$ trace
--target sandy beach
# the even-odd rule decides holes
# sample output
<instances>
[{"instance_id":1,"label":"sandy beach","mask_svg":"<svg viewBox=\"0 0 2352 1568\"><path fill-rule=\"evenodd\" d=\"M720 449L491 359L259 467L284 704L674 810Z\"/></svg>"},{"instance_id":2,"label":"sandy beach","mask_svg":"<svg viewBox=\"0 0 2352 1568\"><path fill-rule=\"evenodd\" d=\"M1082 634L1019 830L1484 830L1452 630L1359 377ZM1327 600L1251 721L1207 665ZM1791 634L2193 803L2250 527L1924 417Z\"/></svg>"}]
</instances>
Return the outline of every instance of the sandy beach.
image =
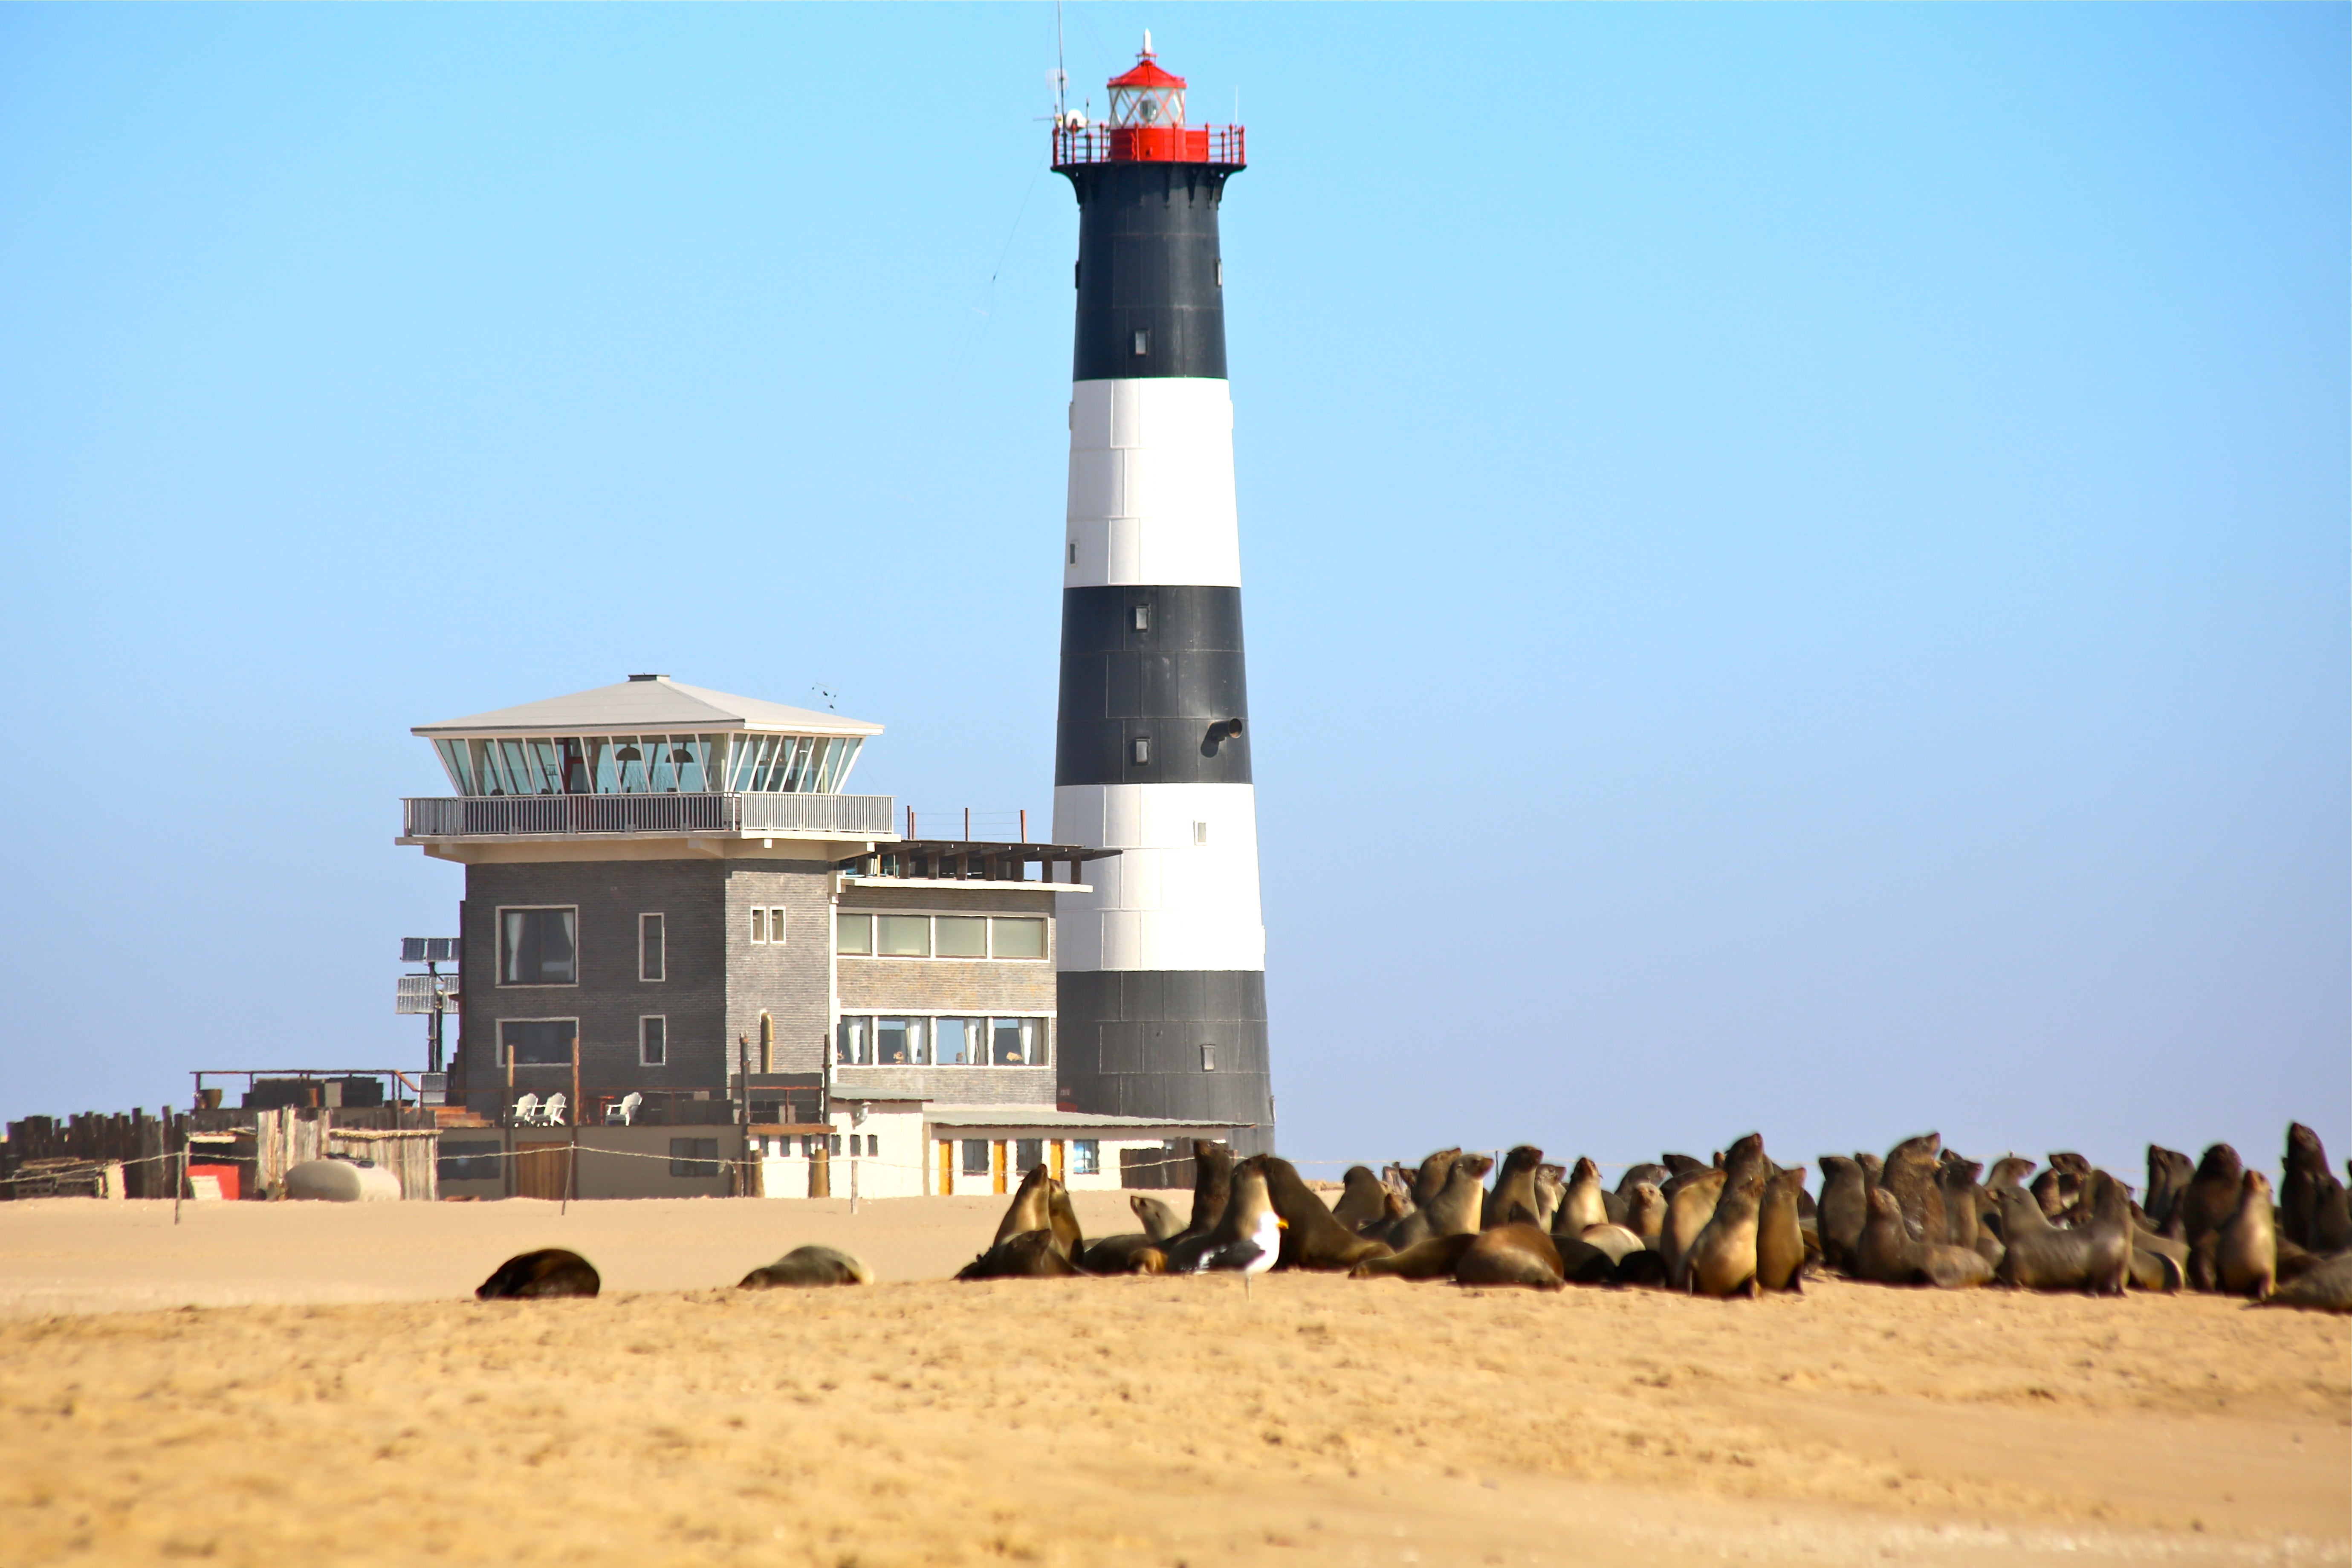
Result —
<instances>
[{"instance_id":1,"label":"sandy beach","mask_svg":"<svg viewBox=\"0 0 2352 1568\"><path fill-rule=\"evenodd\" d=\"M941 1278L988 1239L1001 1199L673 1203L191 1206L175 1229L167 1205L51 1201L0 1205L0 1521L10 1563L940 1563L2073 1562L2343 1563L2352 1559L2352 1321L2207 1298L2084 1299L1814 1284L1802 1298L1715 1303L1641 1291L1519 1292L1301 1276L955 1284ZM607 1294L594 1301L476 1304L469 1290L505 1255L535 1245L573 1246L604 1269ZM750 1268L809 1239L856 1248L882 1276L872 1289L747 1294L722 1288ZM1080 1194L1089 1231L1125 1228L1117 1194Z\"/></svg>"}]
</instances>

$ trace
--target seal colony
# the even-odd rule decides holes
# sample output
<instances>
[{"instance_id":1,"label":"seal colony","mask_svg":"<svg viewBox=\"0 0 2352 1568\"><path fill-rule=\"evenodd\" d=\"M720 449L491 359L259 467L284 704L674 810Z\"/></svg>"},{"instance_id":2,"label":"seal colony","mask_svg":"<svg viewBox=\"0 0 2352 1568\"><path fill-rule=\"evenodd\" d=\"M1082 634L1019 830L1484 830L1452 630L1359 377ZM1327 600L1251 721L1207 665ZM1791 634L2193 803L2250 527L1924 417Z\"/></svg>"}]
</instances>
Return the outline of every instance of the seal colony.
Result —
<instances>
[{"instance_id":1,"label":"seal colony","mask_svg":"<svg viewBox=\"0 0 2352 1568\"><path fill-rule=\"evenodd\" d=\"M1276 1154L1237 1160L1223 1142L1194 1141L1195 1186L1188 1218L1147 1194L1128 1198L1141 1230L1087 1241L1066 1188L1042 1163L1027 1171L988 1245L955 1275L961 1280L1305 1270L1477 1286L1648 1288L1716 1299L1801 1292L1806 1279L1832 1276L1900 1288L2023 1289L2105 1295L2189 1289L2242 1296L2256 1302L2352 1314L2352 1208L2315 1131L2291 1123L2279 1185L2222 1143L2196 1159L2151 1143L2142 1203L2126 1182L2068 1151L2038 1161L2006 1153L1988 1166L1947 1148L1933 1131L1903 1141L1886 1152L1819 1155L1819 1196L1809 1191L1807 1167L1775 1163L1754 1131L1703 1161L1678 1152L1628 1168L1612 1190L1589 1156L1562 1167L1526 1143L1496 1159L1456 1147L1435 1151L1413 1166L1351 1167L1330 1205ZM598 1274L576 1253L548 1249L511 1258L476 1293L484 1300L595 1295ZM873 1273L850 1253L803 1246L743 1277L740 1289L867 1285Z\"/></svg>"}]
</instances>

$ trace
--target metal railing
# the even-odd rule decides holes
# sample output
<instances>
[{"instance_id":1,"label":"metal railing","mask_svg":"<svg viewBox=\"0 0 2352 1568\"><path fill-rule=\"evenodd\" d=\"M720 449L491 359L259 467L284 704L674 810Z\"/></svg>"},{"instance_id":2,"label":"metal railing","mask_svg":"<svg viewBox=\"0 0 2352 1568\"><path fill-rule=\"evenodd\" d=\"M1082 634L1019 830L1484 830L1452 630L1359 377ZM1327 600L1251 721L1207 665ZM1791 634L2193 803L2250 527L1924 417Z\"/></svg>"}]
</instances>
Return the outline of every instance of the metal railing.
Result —
<instances>
[{"instance_id":1,"label":"metal railing","mask_svg":"<svg viewBox=\"0 0 2352 1568\"><path fill-rule=\"evenodd\" d=\"M411 797L404 800L404 838L643 835L834 833L893 837L893 798L886 795L730 793L524 796Z\"/></svg>"},{"instance_id":2,"label":"metal railing","mask_svg":"<svg viewBox=\"0 0 2352 1568\"><path fill-rule=\"evenodd\" d=\"M1081 127L1057 125L1053 128L1053 167L1116 162L1169 162L1217 164L1238 168L1245 164L1244 127L1238 125L1184 127L1111 127L1097 124Z\"/></svg>"}]
</instances>

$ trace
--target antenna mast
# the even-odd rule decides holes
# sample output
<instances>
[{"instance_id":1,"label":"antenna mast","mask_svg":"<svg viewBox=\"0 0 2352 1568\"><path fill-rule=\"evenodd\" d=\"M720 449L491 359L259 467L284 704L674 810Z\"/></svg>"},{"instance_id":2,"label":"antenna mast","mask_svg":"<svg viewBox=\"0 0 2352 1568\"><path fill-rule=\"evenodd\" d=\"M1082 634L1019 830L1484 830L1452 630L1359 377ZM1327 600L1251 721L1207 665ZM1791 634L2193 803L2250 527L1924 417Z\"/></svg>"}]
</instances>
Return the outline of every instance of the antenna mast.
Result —
<instances>
[{"instance_id":1,"label":"antenna mast","mask_svg":"<svg viewBox=\"0 0 2352 1568\"><path fill-rule=\"evenodd\" d=\"M1061 0L1056 0L1055 8L1056 30L1055 113L1056 124L1061 123L1066 120L1066 74L1064 57L1063 23Z\"/></svg>"}]
</instances>

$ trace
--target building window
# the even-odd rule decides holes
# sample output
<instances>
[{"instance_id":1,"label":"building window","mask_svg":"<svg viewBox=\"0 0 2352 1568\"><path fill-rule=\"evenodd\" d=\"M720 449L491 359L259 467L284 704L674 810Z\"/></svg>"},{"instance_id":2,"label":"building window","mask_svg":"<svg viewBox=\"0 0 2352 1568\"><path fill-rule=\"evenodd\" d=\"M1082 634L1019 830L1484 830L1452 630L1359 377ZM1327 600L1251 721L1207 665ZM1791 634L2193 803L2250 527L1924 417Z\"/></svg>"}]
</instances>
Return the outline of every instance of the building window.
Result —
<instances>
[{"instance_id":1,"label":"building window","mask_svg":"<svg viewBox=\"0 0 2352 1568\"><path fill-rule=\"evenodd\" d=\"M1203 1043L1201 1047L1202 1069L1205 1071L1214 1071L1216 1067L1214 1043Z\"/></svg>"},{"instance_id":2,"label":"building window","mask_svg":"<svg viewBox=\"0 0 2352 1568\"><path fill-rule=\"evenodd\" d=\"M961 1066L975 1065L982 1060L978 1019L943 1017L934 1021L937 1049L937 1064L942 1066Z\"/></svg>"},{"instance_id":3,"label":"building window","mask_svg":"<svg viewBox=\"0 0 2352 1568\"><path fill-rule=\"evenodd\" d=\"M533 1020L507 1019L499 1022L500 1063L511 1062L515 1066L570 1066L578 1031L577 1019Z\"/></svg>"},{"instance_id":4,"label":"building window","mask_svg":"<svg viewBox=\"0 0 2352 1568\"><path fill-rule=\"evenodd\" d=\"M840 1156L842 1151L842 1139L840 1134L829 1134L826 1139L826 1152L829 1157Z\"/></svg>"},{"instance_id":5,"label":"building window","mask_svg":"<svg viewBox=\"0 0 2352 1568\"><path fill-rule=\"evenodd\" d=\"M1131 606L1131 622L1133 630L1139 632L1148 630L1150 626L1150 606L1146 604L1138 604Z\"/></svg>"},{"instance_id":6,"label":"building window","mask_svg":"<svg viewBox=\"0 0 2352 1568\"><path fill-rule=\"evenodd\" d=\"M1040 1021L1034 1018L995 1018L991 1021L991 1062L995 1065L1034 1065L1040 1054L1036 1049Z\"/></svg>"},{"instance_id":7,"label":"building window","mask_svg":"<svg viewBox=\"0 0 2352 1568\"><path fill-rule=\"evenodd\" d=\"M986 1176L991 1174L991 1142L984 1139L965 1139L961 1141L961 1173L967 1176Z\"/></svg>"},{"instance_id":8,"label":"building window","mask_svg":"<svg viewBox=\"0 0 2352 1568\"><path fill-rule=\"evenodd\" d=\"M1067 551L1067 563L1074 566L1077 562L1077 542L1074 540L1068 542Z\"/></svg>"},{"instance_id":9,"label":"building window","mask_svg":"<svg viewBox=\"0 0 2352 1568\"><path fill-rule=\"evenodd\" d=\"M988 920L984 917L940 916L935 920L936 954L941 957L966 957L983 958L988 955Z\"/></svg>"},{"instance_id":10,"label":"building window","mask_svg":"<svg viewBox=\"0 0 2352 1568\"><path fill-rule=\"evenodd\" d=\"M783 944L786 939L785 910L780 907L754 907L750 911L750 942L753 944Z\"/></svg>"},{"instance_id":11,"label":"building window","mask_svg":"<svg viewBox=\"0 0 2352 1568\"><path fill-rule=\"evenodd\" d=\"M1024 1174L1044 1163L1044 1141L1040 1139L1020 1139L1015 1142L1015 1170Z\"/></svg>"},{"instance_id":12,"label":"building window","mask_svg":"<svg viewBox=\"0 0 2352 1568\"><path fill-rule=\"evenodd\" d=\"M836 918L836 952L843 954L869 955L874 952L874 922L871 915L843 913Z\"/></svg>"},{"instance_id":13,"label":"building window","mask_svg":"<svg viewBox=\"0 0 2352 1568\"><path fill-rule=\"evenodd\" d=\"M1206 846L1209 842L1209 824L1204 821L1193 821L1192 826L1192 841L1195 847Z\"/></svg>"},{"instance_id":14,"label":"building window","mask_svg":"<svg viewBox=\"0 0 2352 1568\"><path fill-rule=\"evenodd\" d=\"M1150 329L1138 329L1132 332L1132 352L1135 356L1144 356L1149 353L1150 344Z\"/></svg>"},{"instance_id":15,"label":"building window","mask_svg":"<svg viewBox=\"0 0 2352 1568\"><path fill-rule=\"evenodd\" d=\"M649 1016L639 1017L639 1047L641 1066L658 1067L666 1065L666 1016Z\"/></svg>"},{"instance_id":16,"label":"building window","mask_svg":"<svg viewBox=\"0 0 2352 1568\"><path fill-rule=\"evenodd\" d=\"M1002 959L1044 959L1046 955L1045 921L1042 919L998 918L990 921L993 956Z\"/></svg>"},{"instance_id":17,"label":"building window","mask_svg":"<svg viewBox=\"0 0 2352 1568\"><path fill-rule=\"evenodd\" d=\"M877 952L883 956L929 956L930 952L930 920L926 916L882 915L877 918L878 931Z\"/></svg>"},{"instance_id":18,"label":"building window","mask_svg":"<svg viewBox=\"0 0 2352 1568\"><path fill-rule=\"evenodd\" d=\"M502 909L499 912L500 950L499 984L508 985L574 984L578 982L576 908L545 908L541 909Z\"/></svg>"},{"instance_id":19,"label":"building window","mask_svg":"<svg viewBox=\"0 0 2352 1568\"><path fill-rule=\"evenodd\" d=\"M766 941L765 929L765 909L755 907L750 910L751 931L750 942L753 944L764 944Z\"/></svg>"},{"instance_id":20,"label":"building window","mask_svg":"<svg viewBox=\"0 0 2352 1568\"><path fill-rule=\"evenodd\" d=\"M1095 1175L1100 1173L1100 1150L1099 1140L1074 1140L1070 1145L1070 1173L1075 1175Z\"/></svg>"},{"instance_id":21,"label":"building window","mask_svg":"<svg viewBox=\"0 0 2352 1568\"><path fill-rule=\"evenodd\" d=\"M836 1061L842 1065L867 1065L871 1064L872 1018L845 1016L841 1019L838 1031Z\"/></svg>"},{"instance_id":22,"label":"building window","mask_svg":"<svg viewBox=\"0 0 2352 1568\"><path fill-rule=\"evenodd\" d=\"M875 1020L875 1064L884 1066L928 1065L923 1018L885 1018Z\"/></svg>"},{"instance_id":23,"label":"building window","mask_svg":"<svg viewBox=\"0 0 2352 1568\"><path fill-rule=\"evenodd\" d=\"M673 1177L712 1178L721 1173L718 1161L719 1140L715 1138L671 1138L669 1142L669 1173Z\"/></svg>"},{"instance_id":24,"label":"building window","mask_svg":"<svg viewBox=\"0 0 2352 1568\"><path fill-rule=\"evenodd\" d=\"M1137 764L1148 764L1150 760L1150 739L1147 736L1139 736L1134 738L1131 743L1131 755L1133 763Z\"/></svg>"},{"instance_id":25,"label":"building window","mask_svg":"<svg viewBox=\"0 0 2352 1568\"><path fill-rule=\"evenodd\" d=\"M657 913L646 913L639 916L639 960L640 980L644 982L663 982L666 978L666 934L664 915Z\"/></svg>"},{"instance_id":26,"label":"building window","mask_svg":"<svg viewBox=\"0 0 2352 1568\"><path fill-rule=\"evenodd\" d=\"M868 1157L878 1157L878 1134L867 1134L866 1139L866 1152Z\"/></svg>"}]
</instances>

